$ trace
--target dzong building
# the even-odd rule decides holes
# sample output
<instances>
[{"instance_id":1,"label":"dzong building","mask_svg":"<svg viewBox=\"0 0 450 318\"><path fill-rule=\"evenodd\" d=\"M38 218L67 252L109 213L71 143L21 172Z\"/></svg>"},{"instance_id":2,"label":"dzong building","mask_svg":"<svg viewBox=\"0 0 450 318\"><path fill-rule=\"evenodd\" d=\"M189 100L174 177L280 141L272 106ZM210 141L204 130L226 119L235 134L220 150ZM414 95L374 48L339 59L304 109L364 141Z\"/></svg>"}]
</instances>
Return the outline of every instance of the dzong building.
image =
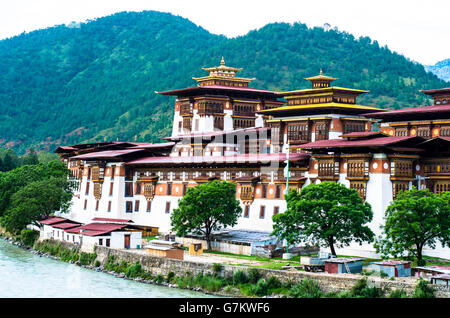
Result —
<instances>
[{"instance_id":1,"label":"dzong building","mask_svg":"<svg viewBox=\"0 0 450 318\"><path fill-rule=\"evenodd\" d=\"M230 181L236 184L236 198L241 202L242 212L235 229L272 232L272 215L286 211L284 196L289 172L289 191L325 181L339 182L357 191L362 199L370 203L374 216L369 226L376 235L381 234L384 212L399 191L415 186L435 192L450 191L450 88L421 91L434 97L434 105L390 111L358 104L358 96L369 91L341 87L331 85L339 79L322 74L306 78L311 84L311 88L280 92L251 88L252 78L237 77L240 68L228 67L223 58L219 66L202 69L209 75L194 78L196 86L155 93L175 98L172 134L160 143L118 142L90 143L59 147L56 151L67 164L77 184L68 218L79 223L89 223L95 218L127 219L150 229L157 229L161 233L170 233L170 215L188 188L214 179ZM376 256L372 245L353 244L346 248L336 250L338 254L361 256ZM450 249L438 245L434 249L424 248L425 255L450 258Z\"/></svg>"}]
</instances>

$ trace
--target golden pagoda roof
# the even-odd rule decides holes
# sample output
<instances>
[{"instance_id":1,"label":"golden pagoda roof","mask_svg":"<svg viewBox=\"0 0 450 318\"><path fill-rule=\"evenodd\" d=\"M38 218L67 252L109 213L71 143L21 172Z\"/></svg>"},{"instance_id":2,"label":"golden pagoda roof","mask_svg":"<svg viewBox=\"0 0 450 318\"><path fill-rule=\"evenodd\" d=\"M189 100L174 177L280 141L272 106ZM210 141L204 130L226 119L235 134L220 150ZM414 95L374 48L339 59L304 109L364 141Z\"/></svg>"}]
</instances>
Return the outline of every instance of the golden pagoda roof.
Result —
<instances>
[{"instance_id":1,"label":"golden pagoda roof","mask_svg":"<svg viewBox=\"0 0 450 318\"><path fill-rule=\"evenodd\" d=\"M320 70L320 74L312 77L305 78L306 80L313 81L319 80L332 81L339 79L337 78L332 77L324 75L323 76L323 72L321 68Z\"/></svg>"},{"instance_id":2,"label":"golden pagoda roof","mask_svg":"<svg viewBox=\"0 0 450 318\"><path fill-rule=\"evenodd\" d=\"M333 107L337 107L355 109L377 110L383 110L378 108L370 106L359 105L355 104L347 104L343 103L329 102L331 103L311 104L305 105L285 106L274 108L269 109L265 110L261 110L260 112L267 112L279 110L304 109L313 108Z\"/></svg>"},{"instance_id":3,"label":"golden pagoda roof","mask_svg":"<svg viewBox=\"0 0 450 318\"><path fill-rule=\"evenodd\" d=\"M303 95L308 93L312 93L312 94L320 92L335 91L344 91L350 93L355 93L360 94L370 92L367 90L363 90L347 88L335 86L329 86L331 87L315 88L303 89L290 91L280 92L276 93L279 95L286 96L299 95Z\"/></svg>"},{"instance_id":4,"label":"golden pagoda roof","mask_svg":"<svg viewBox=\"0 0 450 318\"><path fill-rule=\"evenodd\" d=\"M237 72L243 69L244 68L237 68L226 66L225 63L223 56L222 57L220 65L221 66L217 66L208 68L201 68L204 70L209 72L222 71L227 71L236 73Z\"/></svg>"}]
</instances>

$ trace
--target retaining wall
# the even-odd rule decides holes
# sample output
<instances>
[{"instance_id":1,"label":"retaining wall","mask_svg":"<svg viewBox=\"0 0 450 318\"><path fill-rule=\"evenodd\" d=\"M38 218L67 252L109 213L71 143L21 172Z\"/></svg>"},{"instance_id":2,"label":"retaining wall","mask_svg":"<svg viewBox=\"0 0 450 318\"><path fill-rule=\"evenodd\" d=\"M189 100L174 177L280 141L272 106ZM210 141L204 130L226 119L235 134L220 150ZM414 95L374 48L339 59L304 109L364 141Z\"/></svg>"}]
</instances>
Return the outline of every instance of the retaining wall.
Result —
<instances>
[{"instance_id":1,"label":"retaining wall","mask_svg":"<svg viewBox=\"0 0 450 318\"><path fill-rule=\"evenodd\" d=\"M195 275L202 273L213 272L213 264L162 258L135 253L131 251L111 249L106 247L96 246L97 259L104 265L109 256L114 256L116 262L125 261L130 264L139 262L146 271L150 271L154 275L160 274L166 276L170 271L179 276L189 273ZM322 273L315 273L293 270L280 270L258 269L264 279L274 276L283 282L291 281L296 283L305 278L309 278L315 280L324 292L329 292L333 291L338 292L351 289L362 277L361 275L345 274L337 275ZM398 289L403 289L409 296L414 291L415 285L415 281L398 280L392 280L368 276L368 285L391 290ZM443 298L450 298L450 286L429 285L435 290L436 297ZM223 265L221 275L225 277L232 277L235 271L240 270L247 271L246 267Z\"/></svg>"}]
</instances>

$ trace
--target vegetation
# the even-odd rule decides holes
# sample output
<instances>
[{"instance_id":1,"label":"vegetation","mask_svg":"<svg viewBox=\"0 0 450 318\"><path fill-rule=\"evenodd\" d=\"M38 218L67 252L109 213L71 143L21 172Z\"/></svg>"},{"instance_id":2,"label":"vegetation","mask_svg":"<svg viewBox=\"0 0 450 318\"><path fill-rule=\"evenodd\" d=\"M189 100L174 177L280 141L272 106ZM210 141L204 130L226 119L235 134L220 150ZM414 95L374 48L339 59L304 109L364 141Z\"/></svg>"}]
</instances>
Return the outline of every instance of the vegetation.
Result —
<instances>
[{"instance_id":1,"label":"vegetation","mask_svg":"<svg viewBox=\"0 0 450 318\"><path fill-rule=\"evenodd\" d=\"M430 287L426 281L421 278L420 277L416 284L414 292L412 296L414 298L433 298L435 297L433 289L431 288Z\"/></svg>"},{"instance_id":2,"label":"vegetation","mask_svg":"<svg viewBox=\"0 0 450 318\"><path fill-rule=\"evenodd\" d=\"M56 160L45 164L25 165L4 173L0 173L0 224L9 232L13 234L17 234L29 224L37 224L38 220L49 216L57 210L63 213L68 211L72 197L72 185L68 178L70 172L62 161Z\"/></svg>"},{"instance_id":3,"label":"vegetation","mask_svg":"<svg viewBox=\"0 0 450 318\"><path fill-rule=\"evenodd\" d=\"M450 192L445 192L441 195L435 194L427 190L417 190L415 187L407 191L401 191L387 209L385 216L385 224L383 227L384 236L379 237L375 243L375 247L378 253L382 253L384 257L402 255L406 252L411 257L416 257L418 266L425 265L422 253L423 246L427 245L434 248L437 241L441 242L443 246L450 246Z\"/></svg>"},{"instance_id":4,"label":"vegetation","mask_svg":"<svg viewBox=\"0 0 450 318\"><path fill-rule=\"evenodd\" d=\"M39 237L39 232L31 229L23 229L20 233L19 239L24 245L29 246L33 246L35 242Z\"/></svg>"},{"instance_id":5,"label":"vegetation","mask_svg":"<svg viewBox=\"0 0 450 318\"><path fill-rule=\"evenodd\" d=\"M179 202L179 206L173 212L171 216L171 222L172 230L176 231L178 236L184 236L190 233L204 235L207 242L207 249L211 249L212 232L227 226L231 227L237 224L237 220L242 212L239 201L235 199L236 195L236 185L230 182L224 181L222 182L215 180L188 189L185 196Z\"/></svg>"},{"instance_id":6,"label":"vegetation","mask_svg":"<svg viewBox=\"0 0 450 318\"><path fill-rule=\"evenodd\" d=\"M332 254L336 256L334 245L339 247L348 246L352 241L361 243L365 241L370 242L374 234L366 224L372 220L373 214L369 203L363 202L356 191L348 188L341 184L333 182L323 182L319 184L311 184L303 188L300 193L293 191L286 196L287 206L286 212L273 216L273 235L287 240L288 244L305 242L329 247Z\"/></svg>"},{"instance_id":7,"label":"vegetation","mask_svg":"<svg viewBox=\"0 0 450 318\"><path fill-rule=\"evenodd\" d=\"M326 30L319 27L309 28L303 23L274 23L232 39L210 33L186 19L166 13L146 11L142 12L124 12L82 23L77 27L61 25L28 33L0 41L0 122L0 145L12 148L23 154L32 144L37 151L53 151L56 146L89 141L125 141L156 142L170 134L174 98L162 96L153 92L195 86L192 76L204 76L201 67L218 65L223 54L227 65L245 68L239 74L245 77L256 77L252 87L273 90L289 90L307 88L311 84L302 78L318 74L321 67L327 75L339 77L338 86L370 90L359 98L359 103L387 108L411 107L429 103L429 98L418 90L446 87L447 83L426 72L423 66L393 52L367 37L356 38L350 34L336 29Z\"/></svg>"}]
</instances>

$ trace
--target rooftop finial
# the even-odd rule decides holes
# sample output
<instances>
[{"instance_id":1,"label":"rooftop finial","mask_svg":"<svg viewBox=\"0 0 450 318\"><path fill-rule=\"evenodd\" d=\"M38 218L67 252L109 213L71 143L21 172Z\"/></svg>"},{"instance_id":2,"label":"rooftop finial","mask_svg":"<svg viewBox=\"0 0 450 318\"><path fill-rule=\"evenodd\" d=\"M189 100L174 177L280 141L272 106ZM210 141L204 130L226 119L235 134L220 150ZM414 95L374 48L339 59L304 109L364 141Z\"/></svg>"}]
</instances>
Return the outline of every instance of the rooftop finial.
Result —
<instances>
[{"instance_id":1,"label":"rooftop finial","mask_svg":"<svg viewBox=\"0 0 450 318\"><path fill-rule=\"evenodd\" d=\"M321 67L320 70L320 75L323 75L323 72Z\"/></svg>"},{"instance_id":2,"label":"rooftop finial","mask_svg":"<svg viewBox=\"0 0 450 318\"><path fill-rule=\"evenodd\" d=\"M225 64L224 58L222 55L221 63L220 64L224 66Z\"/></svg>"}]
</instances>

